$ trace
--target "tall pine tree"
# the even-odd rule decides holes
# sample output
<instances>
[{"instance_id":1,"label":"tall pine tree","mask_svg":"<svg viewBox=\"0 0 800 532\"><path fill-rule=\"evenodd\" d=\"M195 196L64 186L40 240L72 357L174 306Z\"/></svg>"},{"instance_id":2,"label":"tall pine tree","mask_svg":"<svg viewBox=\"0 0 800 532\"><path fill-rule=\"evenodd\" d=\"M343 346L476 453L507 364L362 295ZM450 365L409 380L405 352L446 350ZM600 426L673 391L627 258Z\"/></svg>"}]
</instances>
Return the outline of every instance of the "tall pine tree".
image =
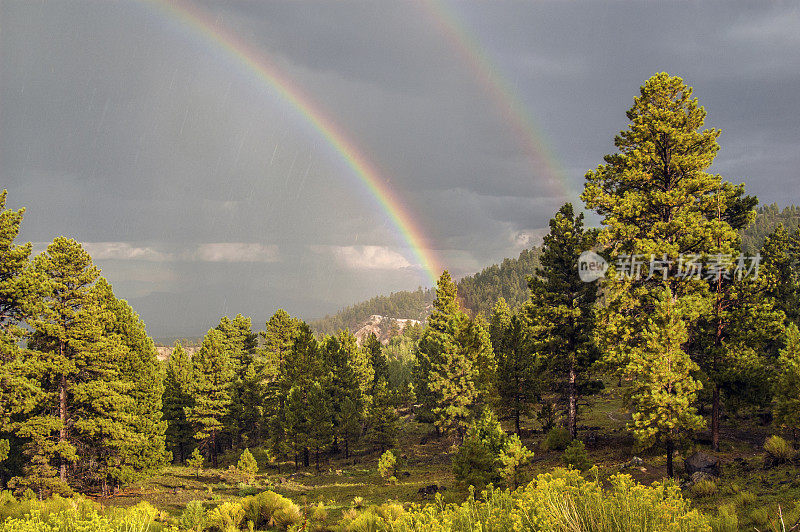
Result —
<instances>
[{"instance_id":1,"label":"tall pine tree","mask_svg":"<svg viewBox=\"0 0 800 532\"><path fill-rule=\"evenodd\" d=\"M567 406L567 427L573 438L577 437L577 408L579 399L589 383L589 370L599 356L593 342L593 309L597 295L597 283L583 282L579 276L578 267L579 256L593 246L595 238L593 232L584 231L582 214L575 216L571 204L566 203L550 222L550 232L545 238L540 260L542 266L530 280L531 299L527 307L529 318L534 325L533 332L547 368L557 383L562 383Z\"/></svg>"},{"instance_id":2,"label":"tall pine tree","mask_svg":"<svg viewBox=\"0 0 800 532\"><path fill-rule=\"evenodd\" d=\"M472 320L458 308L456 286L446 270L439 279L434 309L417 347L417 360L414 369L415 389L423 404L423 415L427 414L439 430L462 437L477 407L492 396L495 384L496 364L488 332L480 320Z\"/></svg>"},{"instance_id":3,"label":"tall pine tree","mask_svg":"<svg viewBox=\"0 0 800 532\"><path fill-rule=\"evenodd\" d=\"M194 438L206 452L206 456L210 457L213 467L217 467L217 457L219 450L219 437L224 429L224 422L229 414L231 399L231 383L234 372L230 354L226 347L224 333L216 329L210 329L204 338L201 348L192 358L193 373L192 392L193 405L187 410L187 419L195 428Z\"/></svg>"},{"instance_id":4,"label":"tall pine tree","mask_svg":"<svg viewBox=\"0 0 800 532\"><path fill-rule=\"evenodd\" d=\"M188 459L190 451L194 445L193 432L192 426L187 419L187 413L193 405L192 391L193 383L193 373L192 362L180 343L176 343L167 362L164 382L163 411L167 426L165 435L168 448L172 450L174 459L183 464Z\"/></svg>"},{"instance_id":5,"label":"tall pine tree","mask_svg":"<svg viewBox=\"0 0 800 532\"><path fill-rule=\"evenodd\" d=\"M524 316L512 312L502 297L494 306L490 320L490 333L493 350L497 361L497 387L499 399L498 406L499 412L513 419L516 434L520 433L521 416L529 414L531 406L540 394L539 366L535 358L528 332L529 326Z\"/></svg>"},{"instance_id":6,"label":"tall pine tree","mask_svg":"<svg viewBox=\"0 0 800 532\"><path fill-rule=\"evenodd\" d=\"M755 199L744 196L744 185L735 186L722 180L720 175L707 173L719 148L716 140L721 131L704 128L706 113L681 78L661 73L648 78L628 113L629 127L614 138L618 153L605 156L605 164L588 173L582 199L603 218L598 240L614 256L627 256L633 260L618 263L634 278L621 281L605 281L603 291L614 304L607 306L601 319L605 327L616 320L606 319L609 312L623 312L627 321L624 327L605 330L602 343L610 348L606 354L614 358L621 351L635 348L643 339L633 331L643 330L643 320L654 308L657 293L666 286L677 300L692 299L692 304L681 304L681 308L693 308L692 313L684 316L693 331L701 313L713 313L715 288L707 278L687 274L692 263L706 261L711 257L737 256L738 246L737 228L745 226L751 218ZM719 382L713 382L714 403L712 429L719 428ZM718 364L717 352L698 354L698 358L711 359L711 367Z\"/></svg>"}]
</instances>

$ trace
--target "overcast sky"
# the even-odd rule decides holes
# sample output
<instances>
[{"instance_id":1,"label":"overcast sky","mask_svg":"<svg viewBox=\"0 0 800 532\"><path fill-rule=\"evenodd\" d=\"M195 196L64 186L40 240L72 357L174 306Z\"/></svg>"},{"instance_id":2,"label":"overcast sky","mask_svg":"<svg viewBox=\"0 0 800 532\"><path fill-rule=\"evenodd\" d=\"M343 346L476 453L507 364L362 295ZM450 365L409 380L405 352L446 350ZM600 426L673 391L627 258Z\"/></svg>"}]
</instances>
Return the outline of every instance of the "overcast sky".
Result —
<instances>
[{"instance_id":1,"label":"overcast sky","mask_svg":"<svg viewBox=\"0 0 800 532\"><path fill-rule=\"evenodd\" d=\"M27 207L20 240L45 244L61 234L83 241L119 296L130 301L155 336L201 334L227 313L252 315L256 329L279 307L310 320L373 295L430 284L427 276L377 200L319 132L289 103L224 50L153 2L1 1L0 6L0 188L8 188L10 207ZM684 77L708 112L707 126L723 129L715 170L767 203L800 203L800 10L796 3L467 2L442 3L450 22L426 2L238 2L194 3L218 25L266 55L328 115L377 169L431 244L433 254L456 275L472 273L538 241L552 214L565 200L576 202L584 174L613 149L613 135L626 126L625 114L644 79L661 70ZM553 187L552 172L526 149L528 140L509 118L496 87L507 87L551 154L552 166L563 169L567 184ZM495 75L488 83L448 24L454 20Z\"/></svg>"}]
</instances>

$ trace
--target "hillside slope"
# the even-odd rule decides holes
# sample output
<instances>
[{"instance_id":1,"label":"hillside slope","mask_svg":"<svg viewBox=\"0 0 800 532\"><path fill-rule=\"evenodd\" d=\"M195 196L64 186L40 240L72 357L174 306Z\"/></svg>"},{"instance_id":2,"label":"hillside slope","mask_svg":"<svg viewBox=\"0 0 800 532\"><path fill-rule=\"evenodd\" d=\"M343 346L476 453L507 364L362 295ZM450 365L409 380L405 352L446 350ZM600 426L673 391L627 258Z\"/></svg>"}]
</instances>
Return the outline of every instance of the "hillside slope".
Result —
<instances>
[{"instance_id":1,"label":"hillside slope","mask_svg":"<svg viewBox=\"0 0 800 532\"><path fill-rule=\"evenodd\" d=\"M462 306L471 313L488 315L492 306L499 297L504 297L512 308L516 308L528 299L527 277L533 274L538 265L539 249L533 248L521 252L518 258L507 258L500 264L492 265L473 275L465 277L457 282L459 297ZM312 322L311 327L320 334L331 334L340 329L358 330L372 315L379 315L387 318L408 319L423 321L429 313L435 294L433 290L420 288L415 291L404 291L393 293L387 296L378 296L366 301L346 308L334 314Z\"/></svg>"}]
</instances>

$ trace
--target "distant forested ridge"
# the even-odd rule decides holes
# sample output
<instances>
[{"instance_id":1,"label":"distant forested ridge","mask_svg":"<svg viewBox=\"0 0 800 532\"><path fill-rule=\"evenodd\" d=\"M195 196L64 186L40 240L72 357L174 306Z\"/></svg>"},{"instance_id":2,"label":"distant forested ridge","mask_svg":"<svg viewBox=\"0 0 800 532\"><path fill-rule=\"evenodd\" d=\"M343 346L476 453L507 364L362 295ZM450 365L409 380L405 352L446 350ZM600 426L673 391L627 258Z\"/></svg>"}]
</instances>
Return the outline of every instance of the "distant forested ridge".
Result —
<instances>
[{"instance_id":1,"label":"distant forested ridge","mask_svg":"<svg viewBox=\"0 0 800 532\"><path fill-rule=\"evenodd\" d=\"M457 284L460 304L466 310L473 314L489 315L494 302L502 296L513 310L522 305L528 298L527 277L532 275L539 263L539 249L533 248L521 252L518 258L505 258L501 264L492 265L473 275L462 278ZM372 315L379 315L391 318L425 320L430 312L435 293L432 289L419 288L415 291L402 291L393 293L387 296L377 296L367 301L350 306L334 314L312 322L311 326L318 334L331 334L342 329L354 330Z\"/></svg>"},{"instance_id":2,"label":"distant forested ridge","mask_svg":"<svg viewBox=\"0 0 800 532\"><path fill-rule=\"evenodd\" d=\"M775 203L757 208L757 215L754 223L747 228L741 231L742 245L742 251L746 254L751 254L760 249L767 235L773 232L782 223L787 232L791 233L800 226L800 207L794 205L790 205L781 210Z\"/></svg>"}]
</instances>

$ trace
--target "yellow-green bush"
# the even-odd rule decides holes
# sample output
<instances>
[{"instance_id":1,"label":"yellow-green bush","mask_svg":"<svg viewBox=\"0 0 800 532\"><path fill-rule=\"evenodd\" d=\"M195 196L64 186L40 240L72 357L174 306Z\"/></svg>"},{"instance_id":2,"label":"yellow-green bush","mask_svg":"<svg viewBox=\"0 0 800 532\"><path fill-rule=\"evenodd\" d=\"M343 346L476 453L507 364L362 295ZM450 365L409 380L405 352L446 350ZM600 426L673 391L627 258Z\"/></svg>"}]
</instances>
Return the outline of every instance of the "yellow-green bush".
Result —
<instances>
[{"instance_id":1,"label":"yellow-green bush","mask_svg":"<svg viewBox=\"0 0 800 532\"><path fill-rule=\"evenodd\" d=\"M712 480L704 479L696 482L690 488L693 495L697 497L707 497L716 494L717 490L717 484Z\"/></svg>"},{"instance_id":2,"label":"yellow-green bush","mask_svg":"<svg viewBox=\"0 0 800 532\"><path fill-rule=\"evenodd\" d=\"M205 510L202 502L195 500L188 503L181 514L178 521L178 525L181 530L185 530L193 532L202 532L205 526Z\"/></svg>"},{"instance_id":3,"label":"yellow-green bush","mask_svg":"<svg viewBox=\"0 0 800 532\"><path fill-rule=\"evenodd\" d=\"M225 502L210 510L206 514L206 525L209 530L219 532L229 532L238 530L238 526L242 521L245 514L244 510L240 504L233 502Z\"/></svg>"},{"instance_id":4,"label":"yellow-green bush","mask_svg":"<svg viewBox=\"0 0 800 532\"><path fill-rule=\"evenodd\" d=\"M82 497L66 498L55 496L44 501L24 501L17 506L14 516L0 522L0 532L144 532L152 529L153 522L158 512L150 504L143 502L129 509L120 509L104 514L99 505Z\"/></svg>"},{"instance_id":5,"label":"yellow-green bush","mask_svg":"<svg viewBox=\"0 0 800 532\"><path fill-rule=\"evenodd\" d=\"M797 452L789 442L779 436L773 435L767 439L764 445L764 449L771 455L781 461L787 461L791 460L796 456Z\"/></svg>"},{"instance_id":6,"label":"yellow-green bush","mask_svg":"<svg viewBox=\"0 0 800 532\"><path fill-rule=\"evenodd\" d=\"M299 507L289 499L270 491L266 491L254 496L248 497L240 501L243 509L245 522L252 521L256 529L262 529L268 527L278 527L287 528L292 525L302 522L302 514Z\"/></svg>"},{"instance_id":7,"label":"yellow-green bush","mask_svg":"<svg viewBox=\"0 0 800 532\"><path fill-rule=\"evenodd\" d=\"M558 450L563 451L568 447L572 439L568 430L563 427L554 427L546 434L545 438L542 442L542 449L546 451Z\"/></svg>"},{"instance_id":8,"label":"yellow-green bush","mask_svg":"<svg viewBox=\"0 0 800 532\"><path fill-rule=\"evenodd\" d=\"M696 510L690 508L688 502L682 498L679 487L671 482L646 486L635 483L630 476L621 474L610 478L610 488L604 490L598 480L588 480L573 470L556 469L553 473L541 475L527 486L514 491L495 489L484 491L480 500L471 497L462 505L444 504L438 498L437 503L413 509L400 515L382 515L373 508L341 525L341 530L352 531L464 531L521 531L628 532L632 531L653 532L711 532L708 518Z\"/></svg>"}]
</instances>

